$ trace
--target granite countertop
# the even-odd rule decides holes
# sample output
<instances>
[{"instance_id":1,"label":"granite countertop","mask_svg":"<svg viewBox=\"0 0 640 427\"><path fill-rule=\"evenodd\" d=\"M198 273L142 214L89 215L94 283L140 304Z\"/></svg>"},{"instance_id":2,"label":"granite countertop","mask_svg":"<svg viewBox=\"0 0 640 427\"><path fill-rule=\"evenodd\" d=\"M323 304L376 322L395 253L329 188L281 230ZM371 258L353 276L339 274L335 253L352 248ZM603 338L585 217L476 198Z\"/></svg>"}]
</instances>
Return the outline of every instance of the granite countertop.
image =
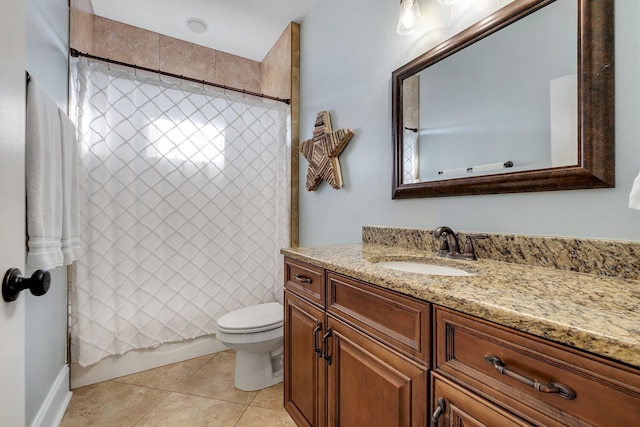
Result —
<instances>
[{"instance_id":1,"label":"granite countertop","mask_svg":"<svg viewBox=\"0 0 640 427\"><path fill-rule=\"evenodd\" d=\"M640 281L488 260L468 261L451 260L438 257L434 253L375 244L354 244L282 249L281 254L389 289L563 344L635 366L640 368ZM472 276L440 276L409 273L376 266L379 261L416 261L460 268L476 275Z\"/></svg>"}]
</instances>

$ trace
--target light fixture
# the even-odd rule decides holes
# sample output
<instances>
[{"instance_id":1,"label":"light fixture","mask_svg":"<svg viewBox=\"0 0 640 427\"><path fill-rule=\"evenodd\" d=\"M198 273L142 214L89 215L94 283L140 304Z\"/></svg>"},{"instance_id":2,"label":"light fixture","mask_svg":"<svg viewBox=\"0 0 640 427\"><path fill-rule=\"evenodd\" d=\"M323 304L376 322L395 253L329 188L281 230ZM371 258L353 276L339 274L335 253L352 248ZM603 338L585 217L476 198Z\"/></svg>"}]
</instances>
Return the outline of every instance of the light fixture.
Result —
<instances>
[{"instance_id":1,"label":"light fixture","mask_svg":"<svg viewBox=\"0 0 640 427\"><path fill-rule=\"evenodd\" d=\"M453 5L458 0L437 0L441 5L448 6Z\"/></svg>"},{"instance_id":2,"label":"light fixture","mask_svg":"<svg viewBox=\"0 0 640 427\"><path fill-rule=\"evenodd\" d=\"M412 34L422 21L422 15L417 0L400 0L399 17L397 28L398 35L407 35Z\"/></svg>"},{"instance_id":3,"label":"light fixture","mask_svg":"<svg viewBox=\"0 0 640 427\"><path fill-rule=\"evenodd\" d=\"M195 33L200 34L205 32L208 28L208 24L203 20L199 18L193 17L192 17L187 20L187 25L190 30Z\"/></svg>"}]
</instances>

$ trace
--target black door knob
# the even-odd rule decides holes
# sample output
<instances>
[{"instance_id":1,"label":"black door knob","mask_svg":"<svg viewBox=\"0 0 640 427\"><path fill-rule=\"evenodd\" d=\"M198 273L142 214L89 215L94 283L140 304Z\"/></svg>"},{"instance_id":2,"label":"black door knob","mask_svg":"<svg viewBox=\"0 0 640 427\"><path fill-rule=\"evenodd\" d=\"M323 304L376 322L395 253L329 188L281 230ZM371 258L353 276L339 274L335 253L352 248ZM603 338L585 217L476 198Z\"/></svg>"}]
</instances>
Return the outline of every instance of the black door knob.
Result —
<instances>
[{"instance_id":1,"label":"black door knob","mask_svg":"<svg viewBox=\"0 0 640 427\"><path fill-rule=\"evenodd\" d=\"M14 268L7 270L2 283L2 294L4 301L8 302L15 301L22 290L29 289L34 296L39 296L43 295L49 290L51 279L49 271L39 270L35 271L30 278L22 277L20 269Z\"/></svg>"}]
</instances>

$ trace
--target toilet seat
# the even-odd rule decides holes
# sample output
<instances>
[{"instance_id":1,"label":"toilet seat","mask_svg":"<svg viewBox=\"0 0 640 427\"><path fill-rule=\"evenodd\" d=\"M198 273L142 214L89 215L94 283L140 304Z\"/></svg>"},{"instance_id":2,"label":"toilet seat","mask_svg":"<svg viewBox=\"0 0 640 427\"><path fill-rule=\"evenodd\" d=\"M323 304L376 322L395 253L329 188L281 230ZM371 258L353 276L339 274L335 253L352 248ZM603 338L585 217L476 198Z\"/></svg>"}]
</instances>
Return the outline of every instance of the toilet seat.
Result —
<instances>
[{"instance_id":1,"label":"toilet seat","mask_svg":"<svg viewBox=\"0 0 640 427\"><path fill-rule=\"evenodd\" d=\"M274 302L241 308L226 314L219 318L217 322L218 331L228 334L243 334L261 332L276 329L283 326L284 321L283 317L284 315L282 305L277 302Z\"/></svg>"}]
</instances>

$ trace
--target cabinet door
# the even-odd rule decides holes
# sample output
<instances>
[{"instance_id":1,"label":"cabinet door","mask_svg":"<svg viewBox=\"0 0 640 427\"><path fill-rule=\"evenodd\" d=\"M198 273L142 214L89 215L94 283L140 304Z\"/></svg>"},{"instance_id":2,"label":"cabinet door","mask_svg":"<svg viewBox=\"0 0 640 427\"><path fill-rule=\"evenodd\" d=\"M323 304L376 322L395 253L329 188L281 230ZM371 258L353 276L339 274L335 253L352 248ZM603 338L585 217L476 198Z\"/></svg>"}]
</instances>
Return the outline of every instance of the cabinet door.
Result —
<instances>
[{"instance_id":1,"label":"cabinet door","mask_svg":"<svg viewBox=\"0 0 640 427\"><path fill-rule=\"evenodd\" d=\"M449 382L436 374L433 374L431 395L432 405L432 427L473 427L496 426L532 426L524 421L459 386Z\"/></svg>"},{"instance_id":2,"label":"cabinet door","mask_svg":"<svg viewBox=\"0 0 640 427\"><path fill-rule=\"evenodd\" d=\"M328 325L331 333L325 351L329 358L327 372L327 407L328 411L327 426L354 427L386 427L393 426L404 427L425 426L427 421L427 373L426 368L398 353L347 325L329 316Z\"/></svg>"},{"instance_id":3,"label":"cabinet door","mask_svg":"<svg viewBox=\"0 0 640 427\"><path fill-rule=\"evenodd\" d=\"M323 311L286 290L285 292L284 366L285 372L284 397L286 409L298 426L324 426L325 397L325 363L321 353L316 352L315 348L321 347L321 342L324 329L324 315Z\"/></svg>"}]
</instances>

